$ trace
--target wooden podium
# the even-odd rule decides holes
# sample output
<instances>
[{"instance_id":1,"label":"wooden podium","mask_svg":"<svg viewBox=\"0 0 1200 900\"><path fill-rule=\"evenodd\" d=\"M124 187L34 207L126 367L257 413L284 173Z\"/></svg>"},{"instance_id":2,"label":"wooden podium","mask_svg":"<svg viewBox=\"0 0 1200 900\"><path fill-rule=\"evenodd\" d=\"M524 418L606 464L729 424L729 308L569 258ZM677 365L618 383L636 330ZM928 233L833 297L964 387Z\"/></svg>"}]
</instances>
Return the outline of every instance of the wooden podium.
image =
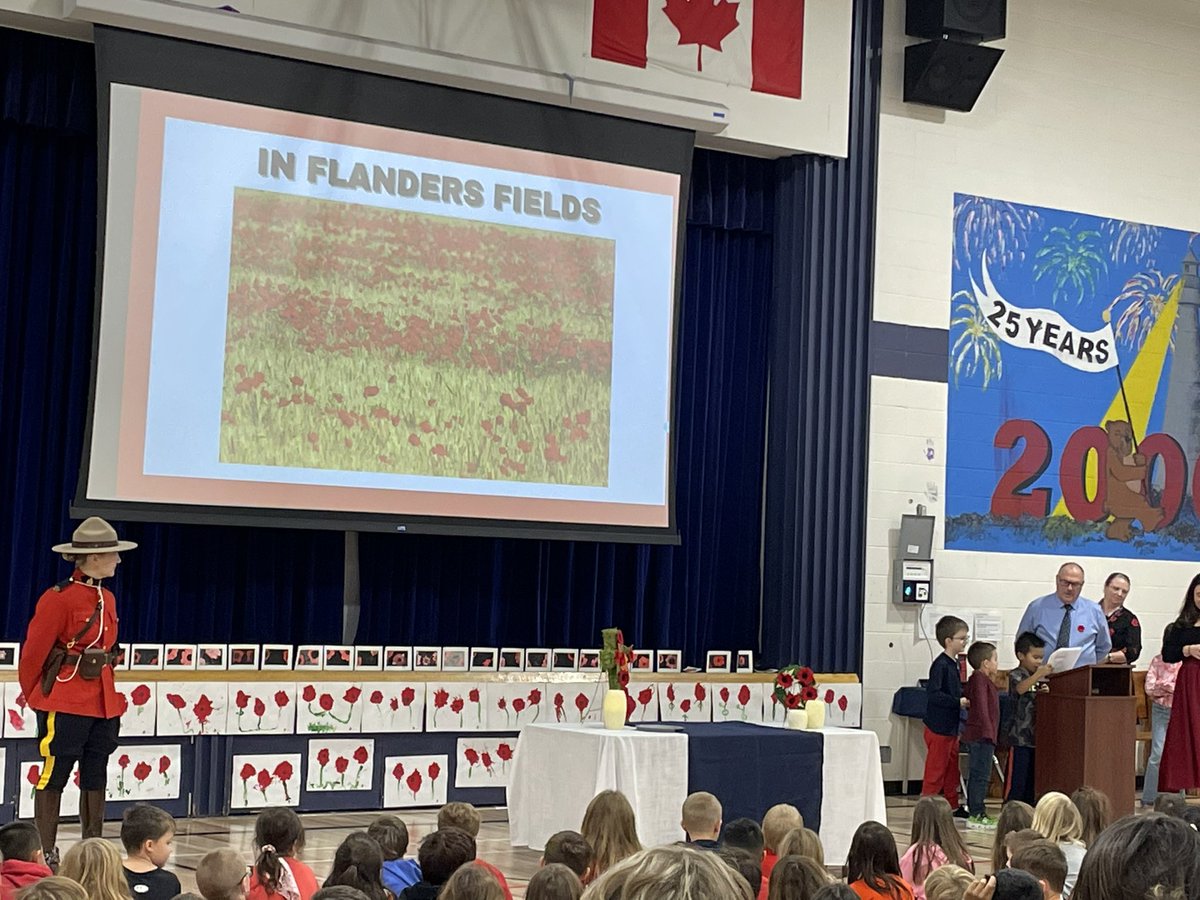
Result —
<instances>
[{"instance_id":1,"label":"wooden podium","mask_svg":"<svg viewBox=\"0 0 1200 900\"><path fill-rule=\"evenodd\" d=\"M1093 665L1048 676L1048 690L1040 692L1036 699L1035 791L1038 797L1051 790L1068 794L1086 784L1103 792L1111 799L1114 818L1133 813L1135 797L1135 744L1136 716L1131 667L1115 665Z\"/></svg>"}]
</instances>

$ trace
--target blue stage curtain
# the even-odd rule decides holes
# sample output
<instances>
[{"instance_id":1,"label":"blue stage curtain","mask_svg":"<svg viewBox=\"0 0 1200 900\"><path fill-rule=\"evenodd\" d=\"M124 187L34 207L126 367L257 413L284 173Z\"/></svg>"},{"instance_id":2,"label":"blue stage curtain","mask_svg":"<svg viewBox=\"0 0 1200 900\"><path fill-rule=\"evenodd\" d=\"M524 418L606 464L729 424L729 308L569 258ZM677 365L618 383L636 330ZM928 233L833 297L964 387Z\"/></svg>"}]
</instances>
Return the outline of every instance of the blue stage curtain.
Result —
<instances>
[{"instance_id":1,"label":"blue stage curtain","mask_svg":"<svg viewBox=\"0 0 1200 900\"><path fill-rule=\"evenodd\" d=\"M861 672L864 589L863 563L866 504L866 452L869 409L867 339L871 316L883 0L854 2L849 158L794 157L777 162L774 290L769 357L770 391L764 524L763 659L774 666L799 661L826 672Z\"/></svg>"},{"instance_id":2,"label":"blue stage curtain","mask_svg":"<svg viewBox=\"0 0 1200 900\"><path fill-rule=\"evenodd\" d=\"M757 648L766 341L772 267L773 165L766 161L701 151L696 154L684 272L678 372L677 504L682 547L362 534L360 544L362 615L358 642L593 646L601 628L618 623L636 644L683 649L689 662L701 663L705 648ZM90 376L95 256L95 126L93 48L89 45L0 28L0 501L8 513L0 522L0 563L6 600L1 638L20 638L39 593L67 573L48 550L74 527L67 514L78 473ZM127 555L116 580L125 640L339 642L342 630L343 539L341 533L127 523L120 532L142 545Z\"/></svg>"},{"instance_id":3,"label":"blue stage curtain","mask_svg":"<svg viewBox=\"0 0 1200 900\"><path fill-rule=\"evenodd\" d=\"M2 639L20 639L38 595L70 571L48 548L70 537L69 505L75 490L86 416L92 346L96 236L96 118L94 57L92 45L0 28L0 509L0 584L4 591ZM122 637L127 640L227 640L336 642L341 639L342 535L335 533L208 527L125 525L120 532L143 545L127 555L114 584L119 597Z\"/></svg>"},{"instance_id":4,"label":"blue stage curtain","mask_svg":"<svg viewBox=\"0 0 1200 900\"><path fill-rule=\"evenodd\" d=\"M603 627L618 625L635 646L682 649L687 663L703 665L706 648L751 649L758 647L759 573L766 340L771 278L771 227L773 220L770 162L698 150L696 156L685 251L677 394L677 516L683 543L677 547L362 534L360 540L362 614L358 641L445 644L472 642L488 646L596 647Z\"/></svg>"}]
</instances>

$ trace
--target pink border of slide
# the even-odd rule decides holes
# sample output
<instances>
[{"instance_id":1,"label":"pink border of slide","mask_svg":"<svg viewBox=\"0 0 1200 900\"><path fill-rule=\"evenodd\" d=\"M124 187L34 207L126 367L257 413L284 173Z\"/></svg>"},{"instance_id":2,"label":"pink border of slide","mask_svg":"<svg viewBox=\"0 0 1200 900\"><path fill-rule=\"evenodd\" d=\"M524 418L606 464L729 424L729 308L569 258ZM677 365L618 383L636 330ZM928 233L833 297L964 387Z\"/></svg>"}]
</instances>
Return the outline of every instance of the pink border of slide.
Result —
<instances>
[{"instance_id":1,"label":"pink border of slide","mask_svg":"<svg viewBox=\"0 0 1200 900\"><path fill-rule=\"evenodd\" d=\"M125 363L118 444L117 492L121 500L240 507L257 507L529 521L657 527L669 525L667 504L649 505L320 486L145 475L141 470L145 449L151 329L157 248L164 126L168 117L330 142L390 152L417 155L673 196L677 220L680 178L673 174L479 143L142 88L140 92L139 123ZM672 232L672 254L676 237Z\"/></svg>"}]
</instances>

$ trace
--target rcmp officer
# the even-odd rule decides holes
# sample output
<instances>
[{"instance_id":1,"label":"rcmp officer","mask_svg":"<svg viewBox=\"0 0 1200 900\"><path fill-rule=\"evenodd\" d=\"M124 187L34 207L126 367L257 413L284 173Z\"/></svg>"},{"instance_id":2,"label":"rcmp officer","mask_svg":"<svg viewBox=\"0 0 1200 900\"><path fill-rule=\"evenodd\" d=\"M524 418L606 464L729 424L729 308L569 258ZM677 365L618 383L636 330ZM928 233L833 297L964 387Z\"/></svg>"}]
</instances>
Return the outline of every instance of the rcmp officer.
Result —
<instances>
[{"instance_id":1,"label":"rcmp officer","mask_svg":"<svg viewBox=\"0 0 1200 900\"><path fill-rule=\"evenodd\" d=\"M135 543L119 540L111 524L94 516L81 523L68 542L51 548L76 566L72 575L40 596L19 659L19 681L29 706L37 713L39 751L44 761L35 794L35 819L48 863L57 864L56 840L62 791L75 763L79 762L80 816L83 838L102 835L108 758L117 747L122 702L114 686L113 665L117 647L118 620L113 593L102 586L102 580L114 574L122 552L137 547Z\"/></svg>"}]
</instances>

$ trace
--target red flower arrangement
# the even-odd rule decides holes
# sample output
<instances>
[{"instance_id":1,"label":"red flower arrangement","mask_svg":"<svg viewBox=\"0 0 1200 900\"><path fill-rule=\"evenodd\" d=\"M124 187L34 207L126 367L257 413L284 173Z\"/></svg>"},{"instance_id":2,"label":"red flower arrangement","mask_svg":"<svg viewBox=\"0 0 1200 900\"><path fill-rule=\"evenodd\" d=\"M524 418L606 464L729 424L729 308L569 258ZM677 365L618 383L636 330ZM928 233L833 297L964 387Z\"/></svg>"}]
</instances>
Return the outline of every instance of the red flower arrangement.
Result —
<instances>
[{"instance_id":1,"label":"red flower arrangement","mask_svg":"<svg viewBox=\"0 0 1200 900\"><path fill-rule=\"evenodd\" d=\"M807 702L817 700L818 696L813 671L808 667L793 664L780 669L776 676L773 692L775 699L787 709L803 709Z\"/></svg>"},{"instance_id":2,"label":"red flower arrangement","mask_svg":"<svg viewBox=\"0 0 1200 900\"><path fill-rule=\"evenodd\" d=\"M634 649L624 644L622 630L615 628L602 629L603 648L600 654L600 668L608 676L609 690L624 690L628 687L630 675L629 671Z\"/></svg>"}]
</instances>

